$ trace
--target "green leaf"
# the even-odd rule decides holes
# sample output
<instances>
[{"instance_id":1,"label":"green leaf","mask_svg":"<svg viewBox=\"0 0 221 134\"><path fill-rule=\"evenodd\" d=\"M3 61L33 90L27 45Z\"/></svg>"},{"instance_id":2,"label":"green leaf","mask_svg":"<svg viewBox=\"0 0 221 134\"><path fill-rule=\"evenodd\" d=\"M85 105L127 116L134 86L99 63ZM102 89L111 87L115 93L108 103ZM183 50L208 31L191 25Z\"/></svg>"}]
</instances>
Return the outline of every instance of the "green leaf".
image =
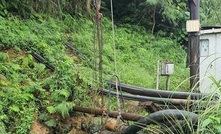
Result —
<instances>
[{"instance_id":1,"label":"green leaf","mask_svg":"<svg viewBox=\"0 0 221 134\"><path fill-rule=\"evenodd\" d=\"M55 101L61 102L65 100L67 100L70 95L69 91L65 89L61 89L63 90L56 90L53 95Z\"/></svg>"},{"instance_id":2,"label":"green leaf","mask_svg":"<svg viewBox=\"0 0 221 134\"><path fill-rule=\"evenodd\" d=\"M147 3L151 5L156 5L158 2L158 0L146 0L146 4Z\"/></svg>"},{"instance_id":3,"label":"green leaf","mask_svg":"<svg viewBox=\"0 0 221 134\"><path fill-rule=\"evenodd\" d=\"M221 118L213 116L210 116L211 119L215 121L213 122L220 124L220 122Z\"/></svg>"},{"instance_id":4,"label":"green leaf","mask_svg":"<svg viewBox=\"0 0 221 134\"><path fill-rule=\"evenodd\" d=\"M55 127L56 125L56 121L53 119L51 119L45 122L45 124L49 127Z\"/></svg>"},{"instance_id":5,"label":"green leaf","mask_svg":"<svg viewBox=\"0 0 221 134\"><path fill-rule=\"evenodd\" d=\"M4 123L0 121L0 133L3 134L7 134L5 124Z\"/></svg>"},{"instance_id":6,"label":"green leaf","mask_svg":"<svg viewBox=\"0 0 221 134\"><path fill-rule=\"evenodd\" d=\"M6 61L8 59L8 55L4 53L0 52L0 61Z\"/></svg>"},{"instance_id":7,"label":"green leaf","mask_svg":"<svg viewBox=\"0 0 221 134\"><path fill-rule=\"evenodd\" d=\"M74 105L74 103L72 102L63 102L59 104L58 104L55 109L56 109L56 111L61 113L62 117L64 118L68 116L69 116L69 110L73 109Z\"/></svg>"},{"instance_id":8,"label":"green leaf","mask_svg":"<svg viewBox=\"0 0 221 134\"><path fill-rule=\"evenodd\" d=\"M215 84L218 89L221 89L220 81L219 83L217 80L213 77L215 76L211 76L209 77L214 84Z\"/></svg>"},{"instance_id":9,"label":"green leaf","mask_svg":"<svg viewBox=\"0 0 221 134\"><path fill-rule=\"evenodd\" d=\"M1 80L0 78L0 86L5 86L9 85L9 82L4 80Z\"/></svg>"},{"instance_id":10,"label":"green leaf","mask_svg":"<svg viewBox=\"0 0 221 134\"><path fill-rule=\"evenodd\" d=\"M21 97L22 98L26 100L27 101L30 99L34 98L33 94L31 94L25 93L27 94L22 94Z\"/></svg>"},{"instance_id":11,"label":"green leaf","mask_svg":"<svg viewBox=\"0 0 221 134\"><path fill-rule=\"evenodd\" d=\"M3 114L4 115L0 115L0 120L7 120L8 119L7 115Z\"/></svg>"},{"instance_id":12,"label":"green leaf","mask_svg":"<svg viewBox=\"0 0 221 134\"><path fill-rule=\"evenodd\" d=\"M220 134L221 132L221 125L213 125L213 129L214 127Z\"/></svg>"},{"instance_id":13,"label":"green leaf","mask_svg":"<svg viewBox=\"0 0 221 134\"><path fill-rule=\"evenodd\" d=\"M202 127L206 127L207 126L211 123L213 122L213 120L209 118L205 120L204 119Z\"/></svg>"},{"instance_id":14,"label":"green leaf","mask_svg":"<svg viewBox=\"0 0 221 134\"><path fill-rule=\"evenodd\" d=\"M11 68L13 68L15 70L20 70L22 68L17 64L11 64Z\"/></svg>"},{"instance_id":15,"label":"green leaf","mask_svg":"<svg viewBox=\"0 0 221 134\"><path fill-rule=\"evenodd\" d=\"M69 97L70 94L68 90L62 89L64 90L59 90L59 94L64 96L65 98Z\"/></svg>"},{"instance_id":16,"label":"green leaf","mask_svg":"<svg viewBox=\"0 0 221 134\"><path fill-rule=\"evenodd\" d=\"M20 111L19 106L15 105L12 105L10 108L11 110L15 112L19 112Z\"/></svg>"},{"instance_id":17,"label":"green leaf","mask_svg":"<svg viewBox=\"0 0 221 134\"><path fill-rule=\"evenodd\" d=\"M41 73L42 72L45 70L45 65L44 64L36 63L34 65L36 70Z\"/></svg>"},{"instance_id":18,"label":"green leaf","mask_svg":"<svg viewBox=\"0 0 221 134\"><path fill-rule=\"evenodd\" d=\"M39 119L45 121L48 119L48 114L44 113L39 115Z\"/></svg>"},{"instance_id":19,"label":"green leaf","mask_svg":"<svg viewBox=\"0 0 221 134\"><path fill-rule=\"evenodd\" d=\"M43 104L49 105L48 104L51 102L48 100L43 100Z\"/></svg>"},{"instance_id":20,"label":"green leaf","mask_svg":"<svg viewBox=\"0 0 221 134\"><path fill-rule=\"evenodd\" d=\"M55 113L56 111L56 110L53 106L49 106L48 108L47 106L47 111L50 113Z\"/></svg>"}]
</instances>

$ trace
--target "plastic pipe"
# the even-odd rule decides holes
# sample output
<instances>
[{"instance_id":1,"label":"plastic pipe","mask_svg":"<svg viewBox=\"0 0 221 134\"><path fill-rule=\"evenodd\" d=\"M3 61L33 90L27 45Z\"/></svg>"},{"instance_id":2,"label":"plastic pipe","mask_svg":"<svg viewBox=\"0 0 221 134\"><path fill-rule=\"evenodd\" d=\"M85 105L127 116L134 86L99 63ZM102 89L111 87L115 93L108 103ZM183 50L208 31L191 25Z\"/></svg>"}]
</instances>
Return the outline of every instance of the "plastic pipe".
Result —
<instances>
[{"instance_id":1,"label":"plastic pipe","mask_svg":"<svg viewBox=\"0 0 221 134\"><path fill-rule=\"evenodd\" d=\"M193 125L197 124L198 120L198 115L194 113L186 111L180 110L164 110L160 111L150 114L147 116L141 119L134 124L128 127L121 131L121 134L137 134L135 133L146 127L146 125L162 123L163 122L171 120L185 120L185 123L189 122L193 124Z\"/></svg>"},{"instance_id":2,"label":"plastic pipe","mask_svg":"<svg viewBox=\"0 0 221 134\"><path fill-rule=\"evenodd\" d=\"M133 95L125 94L121 94L121 96L125 99L139 101L151 101L155 103L162 104L166 104L181 105L192 104L194 102L198 102L195 100L179 99L165 98L149 97L145 96ZM116 96L117 94L116 92L112 91L108 92L110 91L103 89L102 92L106 95L110 94Z\"/></svg>"},{"instance_id":3,"label":"plastic pipe","mask_svg":"<svg viewBox=\"0 0 221 134\"><path fill-rule=\"evenodd\" d=\"M188 98L196 100L201 99L205 97L209 96L209 94L196 93L186 92L170 91L160 90L153 89L149 89L141 87L134 86L126 84L121 83L117 83L119 89L120 87L122 90L123 91L133 94L145 96L156 97L169 98L186 99ZM112 83L111 84L114 89L116 87L116 83L114 82Z\"/></svg>"}]
</instances>

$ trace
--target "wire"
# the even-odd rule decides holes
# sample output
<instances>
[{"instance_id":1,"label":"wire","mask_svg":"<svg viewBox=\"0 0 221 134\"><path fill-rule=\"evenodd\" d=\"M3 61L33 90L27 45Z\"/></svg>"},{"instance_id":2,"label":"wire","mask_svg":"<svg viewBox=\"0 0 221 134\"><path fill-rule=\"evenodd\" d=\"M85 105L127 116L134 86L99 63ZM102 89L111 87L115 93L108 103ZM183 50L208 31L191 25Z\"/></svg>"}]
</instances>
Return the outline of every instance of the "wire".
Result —
<instances>
[{"instance_id":1,"label":"wire","mask_svg":"<svg viewBox=\"0 0 221 134\"><path fill-rule=\"evenodd\" d=\"M113 75L112 76L108 83L108 104L107 113L111 112L110 111L110 107L111 93L111 89L112 83L114 78L116 78L119 84L120 90L120 94L122 105L123 110L125 106L124 103L124 101L122 91L120 84L120 80L118 76L115 74ZM118 104L118 110L120 114L119 115L121 114L120 104L119 106ZM117 102L120 103L119 100L119 96L119 92L118 95L115 96L118 96L117 98L118 98ZM108 113L107 115L109 115Z\"/></svg>"},{"instance_id":2,"label":"wire","mask_svg":"<svg viewBox=\"0 0 221 134\"><path fill-rule=\"evenodd\" d=\"M113 45L114 57L114 74L111 80L112 82L114 76L115 77L117 78L115 82L116 82L116 89L117 95L116 93L117 101L117 105L119 114L117 118L117 121L119 121L119 119L122 119L121 114L121 108L120 99L118 85L118 81L120 84L120 79L118 75L117 74L117 59L116 48L115 35L114 20L113 6L113 2L114 1L110 0L111 8L111 13L112 29L112 41ZM123 97L122 96L122 92L120 88L122 100L123 106L124 107ZM111 102L108 102L108 110L109 108L110 103ZM110 97L110 93L109 94L109 96ZM109 100L110 101L110 98L109 97ZM110 91L109 89L109 93Z\"/></svg>"},{"instance_id":3,"label":"wire","mask_svg":"<svg viewBox=\"0 0 221 134\"><path fill-rule=\"evenodd\" d=\"M114 71L116 75L117 71L117 66L116 63L117 65L116 61L117 62L116 58L117 60L116 55L116 48L115 35L114 23L113 12L113 4L112 0L110 0L111 6L111 14L112 28L112 40L114 52Z\"/></svg>"}]
</instances>

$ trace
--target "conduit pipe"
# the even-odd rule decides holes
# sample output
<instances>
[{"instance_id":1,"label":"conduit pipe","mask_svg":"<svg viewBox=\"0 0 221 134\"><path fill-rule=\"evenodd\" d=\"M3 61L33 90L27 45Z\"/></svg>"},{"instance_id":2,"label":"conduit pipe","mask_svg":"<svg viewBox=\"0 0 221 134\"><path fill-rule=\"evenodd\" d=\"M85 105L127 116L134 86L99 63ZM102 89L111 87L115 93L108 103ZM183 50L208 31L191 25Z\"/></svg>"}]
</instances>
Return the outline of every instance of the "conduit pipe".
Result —
<instances>
[{"instance_id":1,"label":"conduit pipe","mask_svg":"<svg viewBox=\"0 0 221 134\"><path fill-rule=\"evenodd\" d=\"M170 91L160 90L153 89L149 89L141 87L134 86L126 84L121 83L117 83L119 89L120 87L121 89L121 90L132 94L146 96L153 97L170 98L185 99L189 98L191 99L198 100L203 98L209 96L209 94L198 93L186 92ZM116 88L116 83L115 82L111 83L111 85L113 88Z\"/></svg>"},{"instance_id":2,"label":"conduit pipe","mask_svg":"<svg viewBox=\"0 0 221 134\"><path fill-rule=\"evenodd\" d=\"M181 99L160 98L152 97L142 96L136 95L122 94L122 97L125 99L139 101L151 101L155 103L162 104L166 104L181 105L192 104L193 102L197 102L197 100L193 100ZM106 95L108 95L109 93L109 91L105 89L103 89L102 92ZM117 93L113 91L110 91L110 94L115 96L117 95Z\"/></svg>"},{"instance_id":3,"label":"conduit pipe","mask_svg":"<svg viewBox=\"0 0 221 134\"><path fill-rule=\"evenodd\" d=\"M173 120L183 120L187 121L184 123L188 123L187 122L194 124L192 125L196 125L198 121L198 117L197 114L191 112L180 110L163 110L161 111L160 111L150 114L147 116L141 119L134 124L126 128L119 133L124 134L135 134L142 129L146 127L146 125L162 123L163 122Z\"/></svg>"},{"instance_id":4,"label":"conduit pipe","mask_svg":"<svg viewBox=\"0 0 221 134\"><path fill-rule=\"evenodd\" d=\"M43 64L49 69L52 71L55 71L55 67L51 64L45 59L41 56L32 50L31 51L31 55L39 62ZM29 50L30 50L30 49L29 48Z\"/></svg>"}]
</instances>

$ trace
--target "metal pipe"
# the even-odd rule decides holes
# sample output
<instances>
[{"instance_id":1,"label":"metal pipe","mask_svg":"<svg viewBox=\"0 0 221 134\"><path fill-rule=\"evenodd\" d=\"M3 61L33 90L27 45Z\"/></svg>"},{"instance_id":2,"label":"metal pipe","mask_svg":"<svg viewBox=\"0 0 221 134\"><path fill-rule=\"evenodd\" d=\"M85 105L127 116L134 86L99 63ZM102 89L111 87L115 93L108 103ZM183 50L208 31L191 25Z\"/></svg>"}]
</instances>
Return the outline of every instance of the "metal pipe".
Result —
<instances>
[{"instance_id":1,"label":"metal pipe","mask_svg":"<svg viewBox=\"0 0 221 134\"><path fill-rule=\"evenodd\" d=\"M205 96L209 96L209 94L196 93L188 92L183 92L171 91L159 90L153 89L149 89L141 87L134 86L126 84L121 83L117 83L118 87L119 88L123 91L133 94L138 95L153 97L170 98L185 99L189 98L195 100L201 99L207 97ZM116 87L116 83L114 82L112 83L111 84L114 89Z\"/></svg>"},{"instance_id":2,"label":"metal pipe","mask_svg":"<svg viewBox=\"0 0 221 134\"><path fill-rule=\"evenodd\" d=\"M103 115L103 110L97 109L88 108L77 106L76 105L73 109L73 111L81 112L86 113L98 115ZM137 121L143 118L144 117L136 114L126 113L121 113L121 117L125 120L133 121ZM112 111L107 113L109 117L116 118L118 118L116 117L120 114L119 113L118 111ZM70 113L71 114L74 112Z\"/></svg>"}]
</instances>

